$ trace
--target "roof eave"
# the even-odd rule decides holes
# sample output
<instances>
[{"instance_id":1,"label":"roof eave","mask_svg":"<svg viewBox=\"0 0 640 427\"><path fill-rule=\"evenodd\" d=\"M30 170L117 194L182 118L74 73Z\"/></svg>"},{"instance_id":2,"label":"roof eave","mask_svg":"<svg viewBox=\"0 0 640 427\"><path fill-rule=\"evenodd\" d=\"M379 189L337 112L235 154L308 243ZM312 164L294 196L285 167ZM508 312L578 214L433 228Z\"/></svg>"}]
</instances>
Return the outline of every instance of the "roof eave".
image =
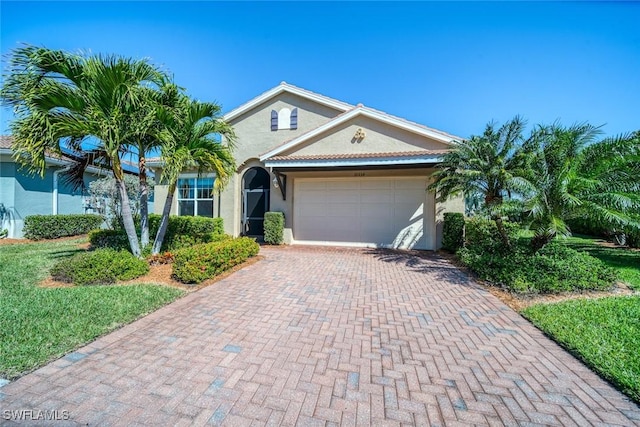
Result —
<instances>
[{"instance_id":1,"label":"roof eave","mask_svg":"<svg viewBox=\"0 0 640 427\"><path fill-rule=\"evenodd\" d=\"M341 159L293 160L273 160L275 161L265 160L265 167L284 168L309 168L332 167L354 167L373 166L371 167L388 166L412 165L437 164L442 162L441 156L412 156L408 157L399 157L351 159Z\"/></svg>"},{"instance_id":2,"label":"roof eave","mask_svg":"<svg viewBox=\"0 0 640 427\"><path fill-rule=\"evenodd\" d=\"M288 84L283 81L281 84L267 91L225 114L222 118L226 121L231 121L261 104L278 95L284 92L287 92L333 108L340 111L346 111L353 107L352 105L321 95L310 92Z\"/></svg>"}]
</instances>

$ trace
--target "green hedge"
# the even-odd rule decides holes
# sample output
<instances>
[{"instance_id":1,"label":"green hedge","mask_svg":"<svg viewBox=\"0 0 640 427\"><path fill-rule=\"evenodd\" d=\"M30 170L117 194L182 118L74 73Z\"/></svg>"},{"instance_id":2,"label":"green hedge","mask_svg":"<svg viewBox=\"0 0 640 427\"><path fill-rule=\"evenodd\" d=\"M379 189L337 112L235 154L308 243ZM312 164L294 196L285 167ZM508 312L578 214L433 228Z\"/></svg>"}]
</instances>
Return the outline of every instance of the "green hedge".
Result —
<instances>
[{"instance_id":1,"label":"green hedge","mask_svg":"<svg viewBox=\"0 0 640 427\"><path fill-rule=\"evenodd\" d=\"M172 272L175 279L183 283L199 283L213 277L258 254L259 250L259 246L253 239L244 237L234 239L197 245L177 251L175 255Z\"/></svg>"},{"instance_id":2,"label":"green hedge","mask_svg":"<svg viewBox=\"0 0 640 427\"><path fill-rule=\"evenodd\" d=\"M490 254L474 248L463 248L458 251L458 255L461 261L475 272L481 278L516 293L531 294L542 294L590 290L606 290L611 288L618 278L614 270L606 266L599 260L583 252L579 252L567 247L561 243L555 242L547 245L535 254L530 253L528 247L520 246L507 254Z\"/></svg>"},{"instance_id":3,"label":"green hedge","mask_svg":"<svg viewBox=\"0 0 640 427\"><path fill-rule=\"evenodd\" d=\"M265 243L275 245L279 245L283 243L284 239L284 214L281 212L266 212L264 219L264 239Z\"/></svg>"},{"instance_id":4,"label":"green hedge","mask_svg":"<svg viewBox=\"0 0 640 427\"><path fill-rule=\"evenodd\" d=\"M166 234L161 251L174 251L178 249L192 246L196 244L211 242L229 238L230 237L224 237L223 218L215 218L184 216L170 216ZM92 245L97 248L108 248L129 250L129 243L125 232L122 228L118 230L95 230L89 233L89 239ZM154 239L160 223L161 216L156 214L149 214L150 236L150 240Z\"/></svg>"},{"instance_id":5,"label":"green hedge","mask_svg":"<svg viewBox=\"0 0 640 427\"><path fill-rule=\"evenodd\" d=\"M69 215L32 215L25 217L24 224L23 233L25 237L33 240L48 239L53 239L62 237L79 235L87 233L91 230L99 228L104 220L103 216L91 214L71 214Z\"/></svg>"},{"instance_id":6,"label":"green hedge","mask_svg":"<svg viewBox=\"0 0 640 427\"><path fill-rule=\"evenodd\" d=\"M464 233L465 221L463 213L447 212L444 215L442 248L450 252L455 252L464 245Z\"/></svg>"},{"instance_id":7,"label":"green hedge","mask_svg":"<svg viewBox=\"0 0 640 427\"><path fill-rule=\"evenodd\" d=\"M149 266L146 262L135 257L130 252L124 251L119 251L107 248L89 252L82 253L61 261L54 265L51 271L52 277L57 280L78 285L106 285L115 283L118 280L128 280L139 277L145 274L149 271Z\"/></svg>"},{"instance_id":8,"label":"green hedge","mask_svg":"<svg viewBox=\"0 0 640 427\"><path fill-rule=\"evenodd\" d=\"M503 243L497 228L495 221L483 218L476 217L466 220L465 225L465 246L479 248L486 252L493 253L502 253L509 250ZM513 243L517 241L521 230L517 223L503 221L503 226L507 233L509 241Z\"/></svg>"}]
</instances>

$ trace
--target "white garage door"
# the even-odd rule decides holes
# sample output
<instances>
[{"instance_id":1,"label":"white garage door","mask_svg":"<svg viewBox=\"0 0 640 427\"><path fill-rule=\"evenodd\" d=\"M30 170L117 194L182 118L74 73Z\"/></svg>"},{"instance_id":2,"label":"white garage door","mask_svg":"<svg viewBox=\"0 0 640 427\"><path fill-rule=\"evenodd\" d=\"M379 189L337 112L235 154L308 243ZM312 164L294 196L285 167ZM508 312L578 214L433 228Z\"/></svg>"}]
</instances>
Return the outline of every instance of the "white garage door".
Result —
<instances>
[{"instance_id":1,"label":"white garage door","mask_svg":"<svg viewBox=\"0 0 640 427\"><path fill-rule=\"evenodd\" d=\"M294 183L294 207L293 230L295 242L306 244L329 244L410 249L434 249L434 196L426 191L427 183L426 178L348 178L314 179L296 179Z\"/></svg>"}]
</instances>

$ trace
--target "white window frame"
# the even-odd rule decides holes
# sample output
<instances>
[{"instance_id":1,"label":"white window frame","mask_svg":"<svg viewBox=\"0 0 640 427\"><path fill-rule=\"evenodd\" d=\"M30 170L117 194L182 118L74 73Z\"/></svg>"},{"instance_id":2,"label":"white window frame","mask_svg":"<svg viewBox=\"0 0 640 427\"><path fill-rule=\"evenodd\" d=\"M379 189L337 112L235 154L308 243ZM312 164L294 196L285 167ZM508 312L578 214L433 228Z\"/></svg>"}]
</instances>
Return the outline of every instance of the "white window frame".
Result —
<instances>
[{"instance_id":1,"label":"white window frame","mask_svg":"<svg viewBox=\"0 0 640 427\"><path fill-rule=\"evenodd\" d=\"M180 201L193 201L194 203L193 216L198 216L198 201L211 201L212 207L211 217L214 217L215 209L215 198L212 194L212 198L198 198L197 189L198 191L198 180L203 179L207 179L212 178L214 187L215 185L216 175L212 173L208 174L187 173L185 174L180 174L178 181L178 185L176 189L177 195L177 214L180 216L192 216L190 215L181 214L180 209ZM183 198L181 194L179 183L181 179L194 179L194 198Z\"/></svg>"}]
</instances>

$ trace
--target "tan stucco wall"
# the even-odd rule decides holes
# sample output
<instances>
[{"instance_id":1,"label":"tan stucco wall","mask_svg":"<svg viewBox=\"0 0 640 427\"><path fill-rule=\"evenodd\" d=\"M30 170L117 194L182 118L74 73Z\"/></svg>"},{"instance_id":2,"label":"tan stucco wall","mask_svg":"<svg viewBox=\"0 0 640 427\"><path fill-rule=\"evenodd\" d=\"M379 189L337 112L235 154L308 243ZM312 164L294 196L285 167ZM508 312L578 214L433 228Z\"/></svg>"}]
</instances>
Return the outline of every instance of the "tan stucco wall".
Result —
<instances>
[{"instance_id":1,"label":"tan stucco wall","mask_svg":"<svg viewBox=\"0 0 640 427\"><path fill-rule=\"evenodd\" d=\"M154 213L158 214L162 214L167 195L168 189L168 185L156 185L154 191ZM174 199L173 197L170 215L177 215L177 194L174 194Z\"/></svg>"},{"instance_id":2,"label":"tan stucco wall","mask_svg":"<svg viewBox=\"0 0 640 427\"><path fill-rule=\"evenodd\" d=\"M360 116L346 122L297 146L290 149L280 155L292 154L301 155L335 154L352 153L374 153L416 151L427 149L446 149L451 147L442 143L369 118ZM365 132L365 138L356 140L354 137L359 128Z\"/></svg>"},{"instance_id":3,"label":"tan stucco wall","mask_svg":"<svg viewBox=\"0 0 640 427\"><path fill-rule=\"evenodd\" d=\"M236 118L230 122L234 128L238 138L234 155L239 166L248 159L255 158L281 144L327 122L342 112L287 93L279 95ZM279 111L285 107L290 109L298 108L298 128L294 130L287 129L271 131L271 110Z\"/></svg>"}]
</instances>

